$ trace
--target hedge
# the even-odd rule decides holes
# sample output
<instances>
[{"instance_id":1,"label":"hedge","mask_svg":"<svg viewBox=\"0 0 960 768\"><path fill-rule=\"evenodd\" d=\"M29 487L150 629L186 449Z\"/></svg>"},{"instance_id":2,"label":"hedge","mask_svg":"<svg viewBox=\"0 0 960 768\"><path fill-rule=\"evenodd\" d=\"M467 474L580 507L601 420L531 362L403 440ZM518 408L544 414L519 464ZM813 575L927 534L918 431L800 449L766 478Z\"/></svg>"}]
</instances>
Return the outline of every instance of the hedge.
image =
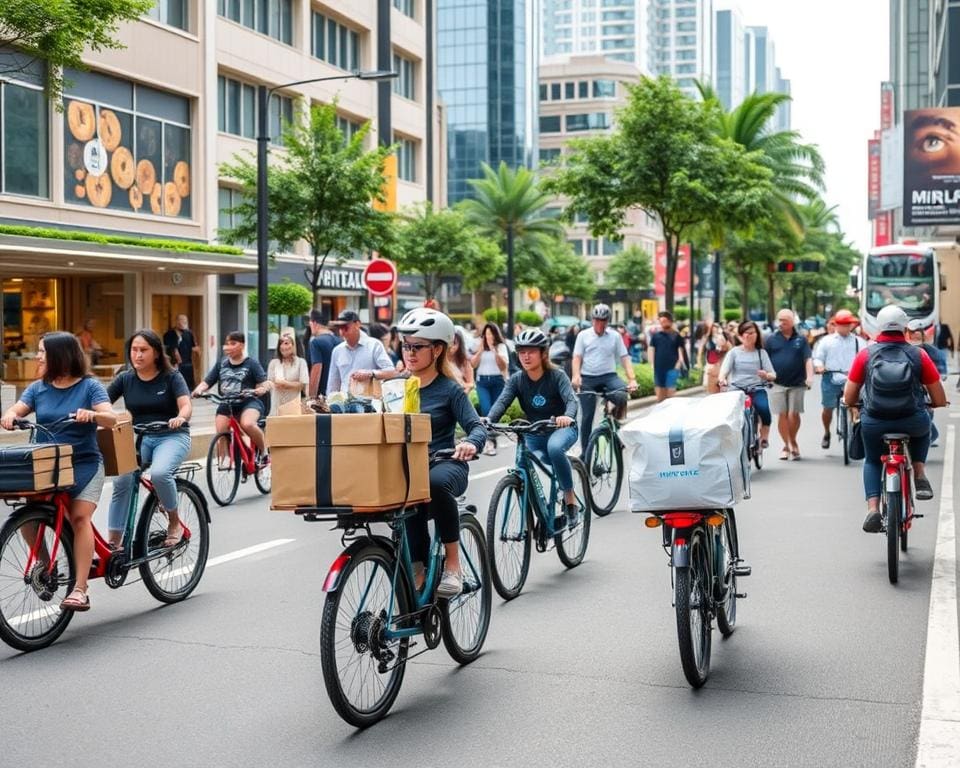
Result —
<instances>
[{"instance_id":1,"label":"hedge","mask_svg":"<svg viewBox=\"0 0 960 768\"><path fill-rule=\"evenodd\" d=\"M638 390L631 395L631 399L637 399L643 397L655 395L652 364L646 363L633 363L633 367L638 386ZM680 378L677 383L677 391L700 385L702 381L702 370L693 367L685 378ZM626 382L626 377L623 368L618 366L617 374Z\"/></svg>"},{"instance_id":2,"label":"hedge","mask_svg":"<svg viewBox=\"0 0 960 768\"><path fill-rule=\"evenodd\" d=\"M214 245L184 241L136 237L123 235L114 235L14 225L0 225L0 235L5 235L44 238L93 243L105 245L126 245L187 253L192 252L231 255L243 255L243 250L234 246Z\"/></svg>"}]
</instances>

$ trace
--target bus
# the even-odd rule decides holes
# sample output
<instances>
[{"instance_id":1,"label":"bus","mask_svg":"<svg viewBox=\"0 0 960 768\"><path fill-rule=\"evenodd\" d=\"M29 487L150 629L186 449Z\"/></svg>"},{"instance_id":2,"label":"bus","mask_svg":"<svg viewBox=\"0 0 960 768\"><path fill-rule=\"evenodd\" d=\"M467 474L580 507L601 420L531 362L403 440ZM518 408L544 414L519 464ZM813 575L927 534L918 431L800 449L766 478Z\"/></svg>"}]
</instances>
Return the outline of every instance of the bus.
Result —
<instances>
[{"instance_id":1,"label":"bus","mask_svg":"<svg viewBox=\"0 0 960 768\"><path fill-rule=\"evenodd\" d=\"M913 245L900 244L873 248L866 254L855 286L860 294L860 318L863 331L872 338L878 335L877 313L886 305L894 304L902 308L911 319L922 319L930 337L940 321L941 282L940 267L935 249L931 245L919 244Z\"/></svg>"}]
</instances>

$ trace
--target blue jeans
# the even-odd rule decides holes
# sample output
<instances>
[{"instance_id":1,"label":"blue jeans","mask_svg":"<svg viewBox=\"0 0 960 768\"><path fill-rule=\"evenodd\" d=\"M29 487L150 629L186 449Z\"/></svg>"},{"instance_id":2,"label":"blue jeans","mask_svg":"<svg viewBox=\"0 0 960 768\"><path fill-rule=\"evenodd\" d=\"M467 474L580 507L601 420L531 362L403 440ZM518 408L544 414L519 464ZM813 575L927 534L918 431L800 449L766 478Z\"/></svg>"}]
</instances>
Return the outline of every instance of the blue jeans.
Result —
<instances>
[{"instance_id":1,"label":"blue jeans","mask_svg":"<svg viewBox=\"0 0 960 768\"><path fill-rule=\"evenodd\" d=\"M603 375L581 375L582 390L605 393L608 399L621 409L626 404L628 397L624 382L615 372ZM579 399L581 412L580 432L581 454L585 454L588 440L592 430L596 406L599 397L592 395L581 395Z\"/></svg>"},{"instance_id":2,"label":"blue jeans","mask_svg":"<svg viewBox=\"0 0 960 768\"><path fill-rule=\"evenodd\" d=\"M770 426L771 422L771 414L770 410L767 390L764 388L759 388L754 391L750 395L753 401L754 406L760 417L761 423L765 426Z\"/></svg>"},{"instance_id":3,"label":"blue jeans","mask_svg":"<svg viewBox=\"0 0 960 768\"><path fill-rule=\"evenodd\" d=\"M144 435L141 445L141 459L144 464L150 461L150 477L161 504L165 510L175 510L177 506L177 493L173 473L182 463L190 451L191 441L190 434L183 431L163 434ZM133 489L134 473L129 473L115 478L108 518L108 529L112 531L122 531L125 527L130 500Z\"/></svg>"},{"instance_id":4,"label":"blue jeans","mask_svg":"<svg viewBox=\"0 0 960 768\"><path fill-rule=\"evenodd\" d=\"M573 489L572 469L566 451L577 442L577 428L572 426L558 429L549 434L537 435L527 435L526 440L527 446L536 453L538 457L545 460L552 466L556 480L561 491L568 491Z\"/></svg>"},{"instance_id":5,"label":"blue jeans","mask_svg":"<svg viewBox=\"0 0 960 768\"><path fill-rule=\"evenodd\" d=\"M505 379L499 375L482 375L476 377L476 386L479 403L479 415L486 416L493 405L499 397L505 386Z\"/></svg>"},{"instance_id":6,"label":"blue jeans","mask_svg":"<svg viewBox=\"0 0 960 768\"><path fill-rule=\"evenodd\" d=\"M930 442L931 420L926 410L921 410L909 417L889 420L872 417L864 411L861 415L861 432L863 439L865 456L863 468L863 480L866 499L881 496L882 472L882 464L881 457L886 449L881 436L886 433L901 433L910 435L909 450L912 462L926 462Z\"/></svg>"}]
</instances>

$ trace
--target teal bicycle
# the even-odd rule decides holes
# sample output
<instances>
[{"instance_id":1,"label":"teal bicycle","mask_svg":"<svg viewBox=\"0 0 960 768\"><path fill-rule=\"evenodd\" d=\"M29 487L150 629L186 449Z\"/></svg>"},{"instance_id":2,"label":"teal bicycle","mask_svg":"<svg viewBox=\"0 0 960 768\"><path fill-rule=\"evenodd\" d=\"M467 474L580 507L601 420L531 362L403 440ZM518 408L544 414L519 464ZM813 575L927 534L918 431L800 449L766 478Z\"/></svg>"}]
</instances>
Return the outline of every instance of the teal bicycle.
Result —
<instances>
[{"instance_id":1,"label":"teal bicycle","mask_svg":"<svg viewBox=\"0 0 960 768\"><path fill-rule=\"evenodd\" d=\"M619 422L615 415L616 404L607 398L604 403L603 415L598 426L593 429L588 439L584 459L590 483L590 494L593 511L596 515L602 517L608 515L614 508L619 498L623 479L623 444L619 436ZM580 391L580 395L599 397L605 397L605 393L592 391Z\"/></svg>"},{"instance_id":2,"label":"teal bicycle","mask_svg":"<svg viewBox=\"0 0 960 768\"><path fill-rule=\"evenodd\" d=\"M503 600L511 600L520 594L528 574L533 543L539 552L546 552L553 545L561 562L569 569L582 563L588 545L591 519L590 486L585 466L578 458L570 457L573 474L577 513L573 521L562 516L563 498L551 467L538 457L525 443L526 435L539 434L558 428L553 419L530 423L520 421L507 425L491 425L490 430L516 435L517 441L515 465L497 485L492 495L487 518L486 540L489 553L493 586ZM545 495L540 472L550 478L549 494Z\"/></svg>"}]
</instances>

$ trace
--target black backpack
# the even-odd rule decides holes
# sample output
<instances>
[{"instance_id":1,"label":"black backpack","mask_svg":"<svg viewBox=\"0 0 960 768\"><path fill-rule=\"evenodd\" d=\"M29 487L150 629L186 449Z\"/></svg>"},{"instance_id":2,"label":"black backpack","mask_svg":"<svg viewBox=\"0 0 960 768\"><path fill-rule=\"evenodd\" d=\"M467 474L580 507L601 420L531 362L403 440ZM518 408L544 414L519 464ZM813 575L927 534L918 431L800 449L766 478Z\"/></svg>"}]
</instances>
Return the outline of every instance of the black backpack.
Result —
<instances>
[{"instance_id":1,"label":"black backpack","mask_svg":"<svg viewBox=\"0 0 960 768\"><path fill-rule=\"evenodd\" d=\"M877 343L869 349L863 392L866 411L873 418L890 419L912 416L923 404L923 388L921 382L921 357L918 348L906 343Z\"/></svg>"}]
</instances>

